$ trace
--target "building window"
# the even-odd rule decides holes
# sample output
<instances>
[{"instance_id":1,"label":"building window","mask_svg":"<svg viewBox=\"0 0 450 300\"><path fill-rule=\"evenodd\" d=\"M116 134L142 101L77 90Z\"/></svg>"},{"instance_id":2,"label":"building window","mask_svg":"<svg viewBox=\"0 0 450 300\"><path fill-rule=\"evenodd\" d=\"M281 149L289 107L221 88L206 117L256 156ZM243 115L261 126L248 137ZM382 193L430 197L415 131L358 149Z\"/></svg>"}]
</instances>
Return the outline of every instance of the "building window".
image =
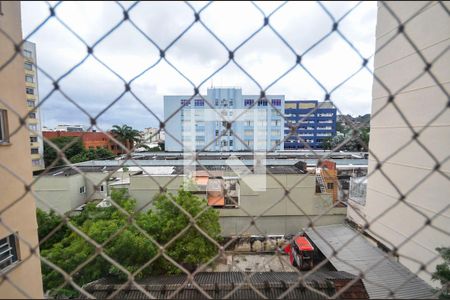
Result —
<instances>
[{"instance_id":1,"label":"building window","mask_svg":"<svg viewBox=\"0 0 450 300\"><path fill-rule=\"evenodd\" d=\"M215 130L215 136L219 136L219 130Z\"/></svg>"},{"instance_id":2,"label":"building window","mask_svg":"<svg viewBox=\"0 0 450 300\"><path fill-rule=\"evenodd\" d=\"M30 142L34 143L32 142L38 142L38 138L36 137L30 137Z\"/></svg>"},{"instance_id":3,"label":"building window","mask_svg":"<svg viewBox=\"0 0 450 300\"><path fill-rule=\"evenodd\" d=\"M0 143L2 143L9 142L9 138L7 116L7 111L5 110L0 109Z\"/></svg>"},{"instance_id":4,"label":"building window","mask_svg":"<svg viewBox=\"0 0 450 300\"><path fill-rule=\"evenodd\" d=\"M32 112L31 111L28 115L30 119L35 119L36 117L36 113Z\"/></svg>"},{"instance_id":5,"label":"building window","mask_svg":"<svg viewBox=\"0 0 450 300\"><path fill-rule=\"evenodd\" d=\"M229 102L229 106L233 106L233 100L230 100Z\"/></svg>"},{"instance_id":6,"label":"building window","mask_svg":"<svg viewBox=\"0 0 450 300\"><path fill-rule=\"evenodd\" d=\"M215 101L215 106L219 106L219 102L217 98Z\"/></svg>"},{"instance_id":7,"label":"building window","mask_svg":"<svg viewBox=\"0 0 450 300\"><path fill-rule=\"evenodd\" d=\"M4 270L4 269L18 261L18 250L16 236L13 234L0 240L0 270Z\"/></svg>"},{"instance_id":8,"label":"building window","mask_svg":"<svg viewBox=\"0 0 450 300\"><path fill-rule=\"evenodd\" d=\"M83 187L79 187L81 188L79 190L80 194L82 194L86 193L86 189L85 186L81 186Z\"/></svg>"},{"instance_id":9,"label":"building window","mask_svg":"<svg viewBox=\"0 0 450 300\"><path fill-rule=\"evenodd\" d=\"M253 99L245 99L244 102L244 106L249 106L253 105L254 101Z\"/></svg>"},{"instance_id":10,"label":"building window","mask_svg":"<svg viewBox=\"0 0 450 300\"><path fill-rule=\"evenodd\" d=\"M258 106L267 106L268 103L267 100L258 100Z\"/></svg>"},{"instance_id":11,"label":"building window","mask_svg":"<svg viewBox=\"0 0 450 300\"><path fill-rule=\"evenodd\" d=\"M37 160L32 160L32 165L35 166L40 166L41 164L41 160L39 159L35 159Z\"/></svg>"},{"instance_id":12,"label":"building window","mask_svg":"<svg viewBox=\"0 0 450 300\"><path fill-rule=\"evenodd\" d=\"M275 106L281 106L281 99L272 99L272 105Z\"/></svg>"},{"instance_id":13,"label":"building window","mask_svg":"<svg viewBox=\"0 0 450 300\"><path fill-rule=\"evenodd\" d=\"M39 154L39 149L37 148L31 148L31 154Z\"/></svg>"},{"instance_id":14,"label":"building window","mask_svg":"<svg viewBox=\"0 0 450 300\"><path fill-rule=\"evenodd\" d=\"M25 69L28 70L33 70L33 64L29 62L25 62L24 65Z\"/></svg>"},{"instance_id":15,"label":"building window","mask_svg":"<svg viewBox=\"0 0 450 300\"><path fill-rule=\"evenodd\" d=\"M26 88L26 94L34 95L34 89L32 88Z\"/></svg>"},{"instance_id":16,"label":"building window","mask_svg":"<svg viewBox=\"0 0 450 300\"><path fill-rule=\"evenodd\" d=\"M233 146L233 140L230 140L229 142L229 146Z\"/></svg>"},{"instance_id":17,"label":"building window","mask_svg":"<svg viewBox=\"0 0 450 300\"><path fill-rule=\"evenodd\" d=\"M188 106L190 102L190 100L184 99L181 100L181 105L184 106Z\"/></svg>"},{"instance_id":18,"label":"building window","mask_svg":"<svg viewBox=\"0 0 450 300\"><path fill-rule=\"evenodd\" d=\"M204 106L204 100L202 99L196 99L194 103L194 104L196 107L200 107Z\"/></svg>"},{"instance_id":19,"label":"building window","mask_svg":"<svg viewBox=\"0 0 450 300\"><path fill-rule=\"evenodd\" d=\"M34 80L33 76L29 75L26 75L25 77L25 81L30 83L34 83Z\"/></svg>"},{"instance_id":20,"label":"building window","mask_svg":"<svg viewBox=\"0 0 450 300\"><path fill-rule=\"evenodd\" d=\"M28 58L32 58L32 52L28 50L23 50L23 52L24 56Z\"/></svg>"},{"instance_id":21,"label":"building window","mask_svg":"<svg viewBox=\"0 0 450 300\"><path fill-rule=\"evenodd\" d=\"M327 183L327 189L332 190L334 185L333 183Z\"/></svg>"},{"instance_id":22,"label":"building window","mask_svg":"<svg viewBox=\"0 0 450 300\"><path fill-rule=\"evenodd\" d=\"M272 136L280 136L281 134L282 133L278 130L272 130L271 133Z\"/></svg>"},{"instance_id":23,"label":"building window","mask_svg":"<svg viewBox=\"0 0 450 300\"><path fill-rule=\"evenodd\" d=\"M104 190L104 186L102 184L100 187L100 191L103 192Z\"/></svg>"}]
</instances>

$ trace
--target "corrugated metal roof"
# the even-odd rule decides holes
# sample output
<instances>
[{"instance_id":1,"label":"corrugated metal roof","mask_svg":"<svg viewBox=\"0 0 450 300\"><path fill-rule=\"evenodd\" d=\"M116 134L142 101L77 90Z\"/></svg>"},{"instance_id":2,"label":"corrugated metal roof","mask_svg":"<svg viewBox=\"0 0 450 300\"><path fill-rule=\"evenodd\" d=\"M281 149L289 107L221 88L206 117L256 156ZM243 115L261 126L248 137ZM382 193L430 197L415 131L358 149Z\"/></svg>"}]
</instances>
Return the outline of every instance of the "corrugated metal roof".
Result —
<instances>
[{"instance_id":1,"label":"corrugated metal roof","mask_svg":"<svg viewBox=\"0 0 450 300\"><path fill-rule=\"evenodd\" d=\"M77 166L96 167L94 166L121 166L123 163L123 166L174 166L187 164L198 165L196 161L180 159L178 160L154 159L146 159L144 160L127 160L124 164L124 160L93 160L74 164ZM300 161L306 162L308 166L316 166L318 159L286 159L268 158L266 159L261 159L261 164L274 166L277 165L285 166L292 165ZM365 159L336 159L335 161L337 166L341 165L346 166L350 165L357 166L367 166L369 160ZM233 160L221 159L198 159L202 165L216 165L233 164ZM253 165L254 161L253 159L241 159L235 162L236 164Z\"/></svg>"},{"instance_id":2,"label":"corrugated metal roof","mask_svg":"<svg viewBox=\"0 0 450 300\"><path fill-rule=\"evenodd\" d=\"M237 272L203 272L195 275L195 282L212 298L223 298L236 287L242 284L229 298L232 299L258 299L262 297L249 286L243 273ZM272 299L277 298L290 287L298 282L298 274L294 272L257 272L249 279L253 287L268 298ZM173 275L171 276L155 276L137 281L139 285L155 298L167 298L184 283L186 279L186 275ZM350 281L355 277L347 272L317 272L306 279L306 284L310 287L323 293L329 297L333 296L336 292L336 287L333 280L339 280ZM106 278L104 278L88 284L82 287L97 298L106 298L122 286L119 282ZM324 299L323 295L299 285L284 297L284 299ZM192 284L187 284L178 294L173 297L176 299L202 299L206 297ZM148 297L132 285L126 287L116 295L116 298L125 299L143 299ZM346 294L350 296L366 295L362 282L358 280L349 290L354 289L354 294Z\"/></svg>"},{"instance_id":3,"label":"corrugated metal roof","mask_svg":"<svg viewBox=\"0 0 450 300\"><path fill-rule=\"evenodd\" d=\"M344 271L358 276L361 270L367 280L363 280L370 297L371 298L397 298L402 299L433 298L432 288L425 282L416 276L404 266L390 258L383 251L369 243L361 234L349 227L341 224L342 225L334 225L314 227L315 232L310 228L305 231L307 235L326 257L330 257L330 261L335 268L339 271ZM336 250L340 248L348 241L354 238L351 242L342 248L335 257L331 257L333 250L330 245ZM397 288L404 283L408 278L412 278L399 289ZM391 291L395 292L394 296L390 296ZM383 257L385 258L382 262L378 263Z\"/></svg>"}]
</instances>

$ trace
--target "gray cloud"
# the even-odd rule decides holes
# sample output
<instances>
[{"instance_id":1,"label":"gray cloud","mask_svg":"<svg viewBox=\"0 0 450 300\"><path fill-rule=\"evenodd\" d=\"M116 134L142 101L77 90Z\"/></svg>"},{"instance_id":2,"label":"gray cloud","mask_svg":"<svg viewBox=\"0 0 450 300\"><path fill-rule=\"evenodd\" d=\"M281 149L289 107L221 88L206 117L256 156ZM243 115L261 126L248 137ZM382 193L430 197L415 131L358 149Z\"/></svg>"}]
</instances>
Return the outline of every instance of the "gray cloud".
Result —
<instances>
[{"instance_id":1,"label":"gray cloud","mask_svg":"<svg viewBox=\"0 0 450 300\"><path fill-rule=\"evenodd\" d=\"M159 59L159 51L134 28L127 21L94 48L94 54L127 81L133 78ZM228 53L198 22L168 50L167 58L197 85L228 60ZM120 79L91 57L68 76L60 82L61 89L92 115L96 115L124 90L124 84ZM236 52L235 59L265 88L295 63L295 55L266 27L244 46ZM271 17L270 23L292 46L300 54L320 38L331 30L332 21L316 3L301 2L287 4ZM56 79L77 63L87 54L85 45L54 19L50 19L30 40L37 44L39 66ZM131 19L163 49L194 20L194 12L183 2L144 2L138 4L130 13ZM250 3L214 2L202 12L201 19L226 45L233 49L263 24L263 15ZM361 62L357 55L335 33L305 56L302 62L327 89L331 89L357 69ZM60 5L56 11L58 16L90 45L96 41L123 18L122 10L117 4L110 2L77 3L67 2ZM163 61L134 81L131 87L136 96L159 117L163 118L163 94L193 94L192 86ZM366 58L373 53L376 15L376 4L365 2L348 15L339 27ZM99 118L99 126L105 129L116 123L126 123L140 129L158 125L157 120L130 95L126 95ZM370 74L356 76L333 94L332 98L344 113L361 114L369 112L372 82ZM325 92L299 66L269 89L270 93L285 94L287 99L323 99ZM63 123L88 123L88 119L59 93L54 93L42 107L44 124L51 127ZM211 85L242 86L244 93L258 94L257 86L235 65L231 64L203 85L202 93ZM23 33L27 34L48 15L47 4L38 2L22 2ZM354 6L355 2L323 2L337 19ZM40 95L42 99L52 88L52 81L40 73ZM256 2L268 14L281 3L275 2ZM198 9L207 3L196 2L191 4ZM131 6L131 2L124 2L124 6Z\"/></svg>"}]
</instances>

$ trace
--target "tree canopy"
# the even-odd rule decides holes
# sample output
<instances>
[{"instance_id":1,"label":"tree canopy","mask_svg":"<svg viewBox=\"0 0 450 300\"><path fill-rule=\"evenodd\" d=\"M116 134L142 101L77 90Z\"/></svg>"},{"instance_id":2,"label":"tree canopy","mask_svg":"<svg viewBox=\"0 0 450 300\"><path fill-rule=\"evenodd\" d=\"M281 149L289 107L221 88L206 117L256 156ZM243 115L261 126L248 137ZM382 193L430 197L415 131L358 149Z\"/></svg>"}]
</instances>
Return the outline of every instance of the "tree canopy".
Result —
<instances>
[{"instance_id":1,"label":"tree canopy","mask_svg":"<svg viewBox=\"0 0 450 300\"><path fill-rule=\"evenodd\" d=\"M362 128L356 131L350 130L343 134L338 134L334 137L325 139L322 144L323 149L330 150L334 149L338 146L337 151L367 151L368 149L369 138L370 136L369 128ZM343 145L340 144L346 141Z\"/></svg>"},{"instance_id":2,"label":"tree canopy","mask_svg":"<svg viewBox=\"0 0 450 300\"><path fill-rule=\"evenodd\" d=\"M60 149L73 142L64 152L64 153L68 160L72 163L76 163L85 161L89 160L100 159L110 159L115 156L112 152L107 149L102 148L96 149L85 149L81 140L79 137L57 137L50 140ZM57 160L56 166L64 165L65 164L64 160L58 159L57 151L52 147L48 143L44 142L44 157L45 165L48 166L55 160Z\"/></svg>"},{"instance_id":3,"label":"tree canopy","mask_svg":"<svg viewBox=\"0 0 450 300\"><path fill-rule=\"evenodd\" d=\"M58 137L51 139L51 142L56 145L60 149L62 149L70 143L72 143L64 152L65 156L70 160L70 158L84 151L84 148L81 139L78 137ZM65 164L64 160L58 159L57 151L46 142L44 142L44 157L45 165L48 166L54 161L57 160L56 166Z\"/></svg>"},{"instance_id":4,"label":"tree canopy","mask_svg":"<svg viewBox=\"0 0 450 300\"><path fill-rule=\"evenodd\" d=\"M141 136L139 131L135 129L128 125L124 125L120 126L118 125L114 125L112 130L110 131L115 137L117 139L126 147L129 149L133 147L134 143L140 143L141 139Z\"/></svg>"},{"instance_id":5,"label":"tree canopy","mask_svg":"<svg viewBox=\"0 0 450 300\"><path fill-rule=\"evenodd\" d=\"M184 267L192 270L211 259L217 252L216 246L196 229L190 225L190 220L172 201L176 203L195 218L199 227L214 240L220 240L219 215L217 211L207 206L206 201L184 190L180 190L177 195L165 194L160 194L153 200L154 206L146 212L135 212L136 201L129 197L126 190L114 189L111 195L113 201L133 216L140 229L128 222L128 216L113 205L105 208L97 208L94 203L89 203L79 215L70 218L70 222L97 243L105 243L102 251L132 273L137 272L136 279L155 274L179 273L179 269L166 259L161 256L148 266L144 265L158 254L158 248L146 235L150 236L160 244L165 245L184 229L188 228L182 235L174 240L167 249L165 253ZM76 233L64 226L60 234L42 244L41 255L67 272L73 272L81 264L91 259L91 261L73 275L76 284L82 285L103 277L112 277L122 280L127 280L127 275L100 255L96 255L95 247ZM67 283L63 289L58 289L64 282L63 276L44 263L42 265L44 289L55 294L63 294L67 296L77 296L76 291ZM44 238L49 233L62 221L53 212L47 213L38 210L39 239Z\"/></svg>"},{"instance_id":6,"label":"tree canopy","mask_svg":"<svg viewBox=\"0 0 450 300\"><path fill-rule=\"evenodd\" d=\"M442 286L441 294L440 294L439 298L442 299L450 299L449 289L450 277L450 248L446 247L444 248L438 248L436 249L444 260L444 262L436 266L436 270L432 275L432 280L436 280L440 282Z\"/></svg>"}]
</instances>

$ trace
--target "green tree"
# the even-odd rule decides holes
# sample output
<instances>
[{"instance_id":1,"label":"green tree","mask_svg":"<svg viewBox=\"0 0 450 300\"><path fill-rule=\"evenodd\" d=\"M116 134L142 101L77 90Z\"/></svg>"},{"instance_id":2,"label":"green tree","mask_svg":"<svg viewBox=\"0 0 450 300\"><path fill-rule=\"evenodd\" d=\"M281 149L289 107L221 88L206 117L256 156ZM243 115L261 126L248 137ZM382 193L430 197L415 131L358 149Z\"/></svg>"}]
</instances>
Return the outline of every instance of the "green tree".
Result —
<instances>
[{"instance_id":1,"label":"green tree","mask_svg":"<svg viewBox=\"0 0 450 300\"><path fill-rule=\"evenodd\" d=\"M71 157L70 160L71 163L76 163L90 160L103 159L110 159L116 156L109 150L102 148L98 148L100 149L94 149L84 150L80 153Z\"/></svg>"},{"instance_id":2,"label":"green tree","mask_svg":"<svg viewBox=\"0 0 450 300\"><path fill-rule=\"evenodd\" d=\"M83 152L84 148L81 139L78 137L58 137L51 139L51 142L57 146L60 149L64 148L68 144L72 142L74 143L64 151L65 156L70 160L74 156ZM45 165L48 166L54 161L57 160L56 166L65 164L64 160L58 159L57 151L46 142L44 142L44 157ZM76 141L74 142L74 138Z\"/></svg>"},{"instance_id":3,"label":"green tree","mask_svg":"<svg viewBox=\"0 0 450 300\"><path fill-rule=\"evenodd\" d=\"M337 151L368 151L368 147L370 133L369 128L361 128L356 131L350 130L345 134L339 134L332 138L330 142L330 149L334 149L339 146ZM345 143L342 145L340 144Z\"/></svg>"},{"instance_id":4,"label":"green tree","mask_svg":"<svg viewBox=\"0 0 450 300\"><path fill-rule=\"evenodd\" d=\"M133 147L134 143L140 143L141 139L140 133L139 131L134 129L130 126L126 125L118 126L120 125L114 125L112 130L111 131L111 132L115 137L117 139L128 149L130 149Z\"/></svg>"},{"instance_id":5,"label":"green tree","mask_svg":"<svg viewBox=\"0 0 450 300\"><path fill-rule=\"evenodd\" d=\"M71 222L96 242L101 244L111 238L104 248L104 252L119 263L130 272L134 272L152 258L156 253L156 246L133 226L127 226L127 216L113 206L106 208L97 208L94 203L90 203L80 215L73 218ZM41 251L41 255L67 272L72 272L80 265L95 255L95 247L75 232L71 232L60 241L54 244L48 249ZM72 276L79 286L102 277L116 277L120 279L128 278L125 273L99 255ZM50 290L54 294L62 294L68 296L77 296L76 292L71 286L66 284L62 289L56 289L65 282L62 275L44 263L42 267L44 286L45 291ZM135 201L127 196L125 191L119 190L114 190L111 195L113 200L128 212L133 212L135 207ZM152 267L148 267L137 274L137 278L151 274ZM122 230L116 237L110 238L115 234Z\"/></svg>"},{"instance_id":6,"label":"green tree","mask_svg":"<svg viewBox=\"0 0 450 300\"><path fill-rule=\"evenodd\" d=\"M63 219L52 210L48 213L45 212L37 207L37 210L38 234L39 240L42 242L44 238L48 238L40 245L40 250L48 249L54 244L61 241L64 237L68 235L69 231L68 227L65 225L59 226L63 223ZM57 229L55 228L60 227ZM55 230L55 232L52 231Z\"/></svg>"},{"instance_id":7,"label":"green tree","mask_svg":"<svg viewBox=\"0 0 450 300\"><path fill-rule=\"evenodd\" d=\"M331 137L327 137L329 138L325 138L322 143L322 149L327 150L331 150L332 148L333 143L332 145L333 138Z\"/></svg>"},{"instance_id":8,"label":"green tree","mask_svg":"<svg viewBox=\"0 0 450 300\"><path fill-rule=\"evenodd\" d=\"M438 253L442 256L444 262L436 266L436 270L432 275L432 280L437 280L441 283L442 287L440 296L438 297L441 299L450 299L449 287L450 277L450 250L449 246L444 248L437 248Z\"/></svg>"},{"instance_id":9,"label":"green tree","mask_svg":"<svg viewBox=\"0 0 450 300\"><path fill-rule=\"evenodd\" d=\"M199 198L184 190L180 190L176 196L163 194L158 195L154 200L154 208L145 213L135 211L136 201L129 197L125 189L114 189L111 194L112 200L133 216L141 228L159 243L164 245L185 228L189 228L167 248L166 253L176 261L187 268L192 269L212 258L217 252L215 245L193 227L189 227L190 219L170 201L169 197L193 216L197 217L196 222L199 227L213 239L219 240L220 228L218 211L206 206L206 200ZM97 208L95 203L88 203L80 214L70 218L70 222L99 244L105 243L103 251L130 272L138 272L135 277L139 278L154 274L176 273L181 271L164 258L159 258L153 263L141 270L140 269L157 254L157 247L145 234L128 222L128 216L122 212L113 205L105 208ZM78 284L82 285L103 277L112 277L122 280L128 279L125 273L100 255L95 256L96 252L94 246L76 233L68 229L65 234L53 240L54 244L48 245L41 251L41 255L67 272L72 272L83 263L90 260L85 266L73 274L74 281ZM63 288L58 289L64 282L63 276L43 262L42 266L44 289L54 295L77 296L77 292L67 283ZM44 212L38 212L38 219L40 231L40 237L45 236L53 229L58 222L58 218L51 212L46 217Z\"/></svg>"},{"instance_id":10,"label":"green tree","mask_svg":"<svg viewBox=\"0 0 450 300\"><path fill-rule=\"evenodd\" d=\"M220 240L219 212L208 206L206 200L198 197L187 191L180 189L177 195L167 194L160 194L153 200L154 208L148 211L145 215L146 217L138 220L139 224L148 232L155 237L158 242L164 244L168 242L184 229L190 227L183 235L175 240L168 249L167 253L169 256L189 270L193 270L200 265L205 263L217 253L217 247L195 228L191 226L189 217L180 210L173 202L177 203L181 207L193 217L196 218L196 223L208 236L217 241ZM169 262L165 260L160 262L162 263L161 269L170 273L177 273L181 271Z\"/></svg>"}]
</instances>

